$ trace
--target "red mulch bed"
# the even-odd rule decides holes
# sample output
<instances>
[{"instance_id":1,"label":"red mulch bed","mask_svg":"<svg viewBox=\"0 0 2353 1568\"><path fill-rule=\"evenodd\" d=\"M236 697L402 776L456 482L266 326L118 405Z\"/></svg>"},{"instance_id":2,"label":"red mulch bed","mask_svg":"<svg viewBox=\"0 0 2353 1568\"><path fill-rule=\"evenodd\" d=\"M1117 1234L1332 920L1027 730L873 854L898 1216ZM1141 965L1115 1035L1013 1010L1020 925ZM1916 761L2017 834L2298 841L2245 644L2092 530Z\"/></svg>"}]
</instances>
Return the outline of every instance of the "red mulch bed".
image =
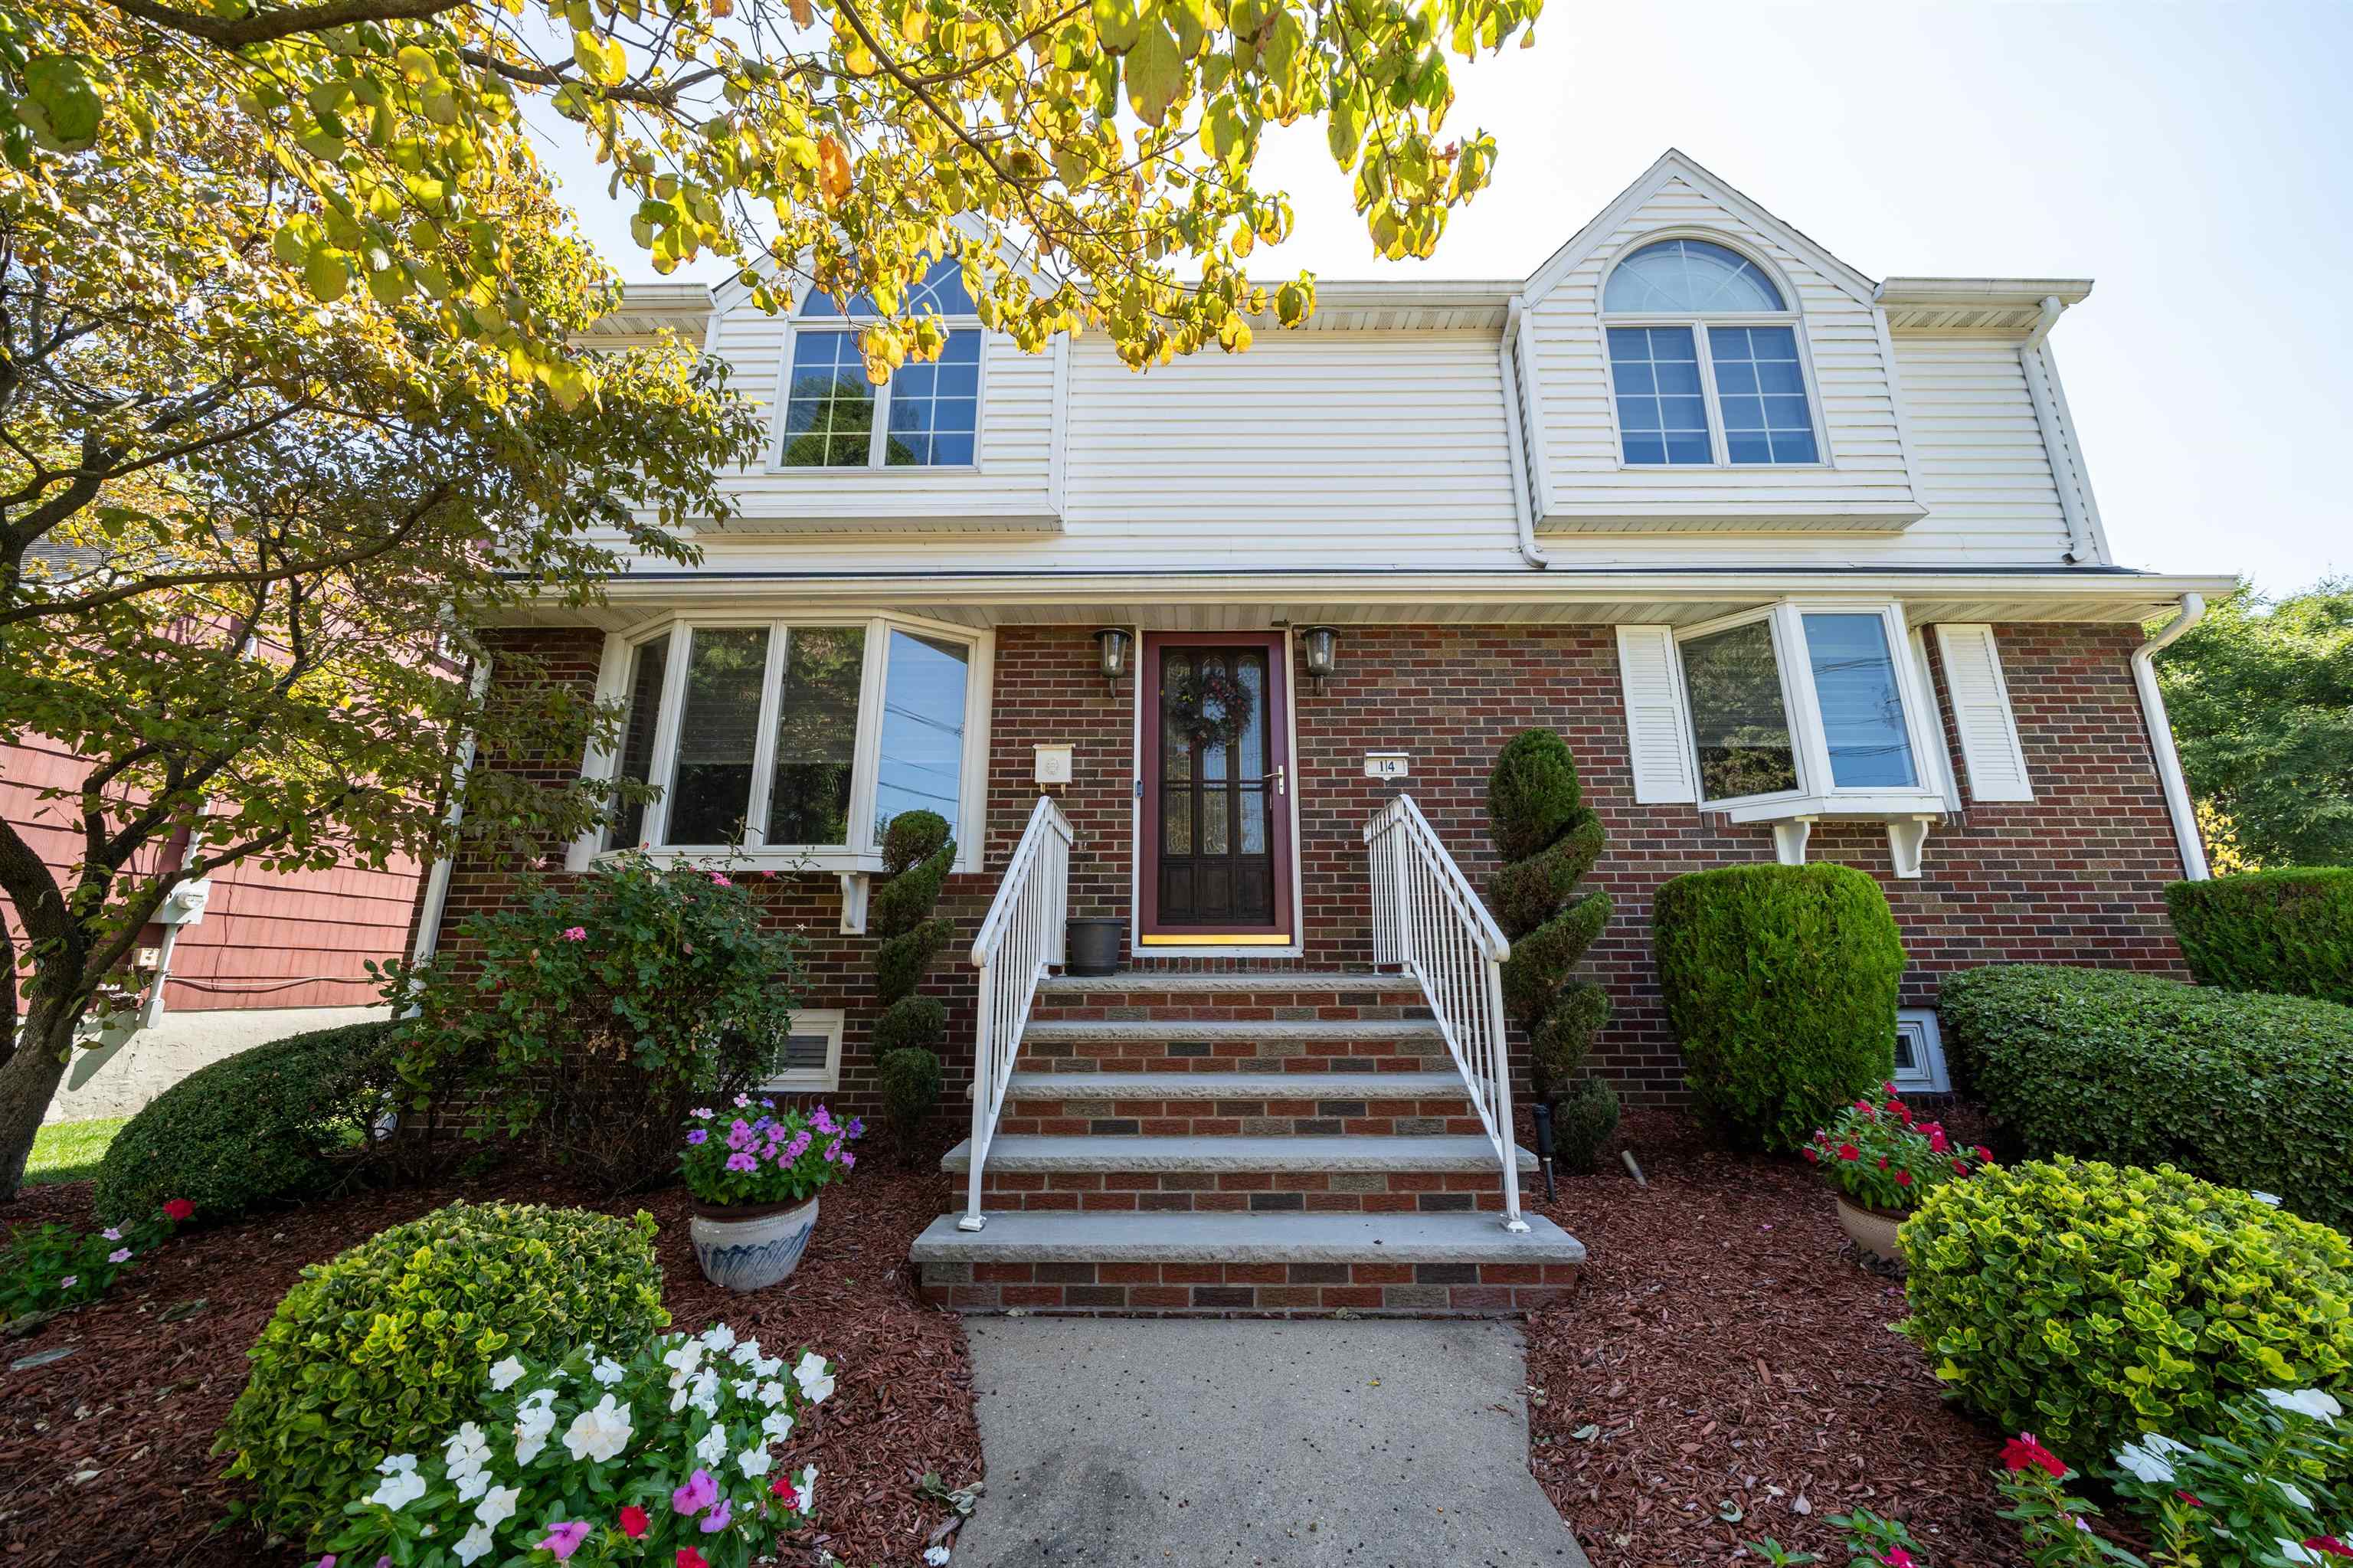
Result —
<instances>
[{"instance_id":1,"label":"red mulch bed","mask_svg":"<svg viewBox=\"0 0 2353 1568\"><path fill-rule=\"evenodd\" d=\"M0 1340L0 1368L40 1349L73 1345L76 1353L39 1369L0 1372L0 1563L17 1565L221 1565L304 1562L237 1525L213 1532L237 1494L209 1452L214 1435L245 1381L245 1354L302 1266L458 1198L584 1203L560 1177L512 1167L477 1181L355 1196L181 1235L102 1303L53 1320L28 1339ZM674 1326L694 1331L721 1318L775 1350L811 1348L841 1363L837 1393L791 1436L785 1462L818 1465L820 1530L792 1540L792 1547L824 1547L850 1563L913 1561L947 1510L915 1495L917 1479L935 1471L951 1489L979 1479L981 1463L964 1337L955 1317L923 1306L911 1287L905 1258L913 1235L955 1201L934 1158L906 1171L878 1155L844 1185L827 1191L817 1236L792 1279L768 1291L737 1296L704 1282L689 1247L687 1202L681 1189L584 1207L653 1213ZM0 1211L0 1225L50 1220L87 1226L90 1185L31 1189ZM200 1299L204 1309L166 1322L175 1306ZM785 1561L813 1561L813 1551L793 1551Z\"/></svg>"},{"instance_id":2,"label":"red mulch bed","mask_svg":"<svg viewBox=\"0 0 2353 1568\"><path fill-rule=\"evenodd\" d=\"M1885 1327L1906 1315L1901 1285L1858 1266L1822 1182L1797 1160L1731 1154L1709 1148L1680 1114L1630 1111L1594 1174L1561 1179L1559 1202L1546 1205L1540 1178L1524 1195L1591 1249L1582 1295L1570 1304L1535 1313L1527 1327L1530 1384L1543 1393L1532 1414L1534 1470L1598 1568L1730 1563L1744 1542L1767 1535L1838 1563L1848 1556L1828 1518L1858 1507L1904 1520L1940 1568L2005 1568L2020 1560L2016 1527L1995 1517L2001 1504L1988 1471L1998 1464L2002 1436L1946 1404L1922 1354ZM1619 1157L1630 1149L1650 1183L1639 1188ZM1736 1525L1718 1517L1728 1504L1743 1515Z\"/></svg>"}]
</instances>

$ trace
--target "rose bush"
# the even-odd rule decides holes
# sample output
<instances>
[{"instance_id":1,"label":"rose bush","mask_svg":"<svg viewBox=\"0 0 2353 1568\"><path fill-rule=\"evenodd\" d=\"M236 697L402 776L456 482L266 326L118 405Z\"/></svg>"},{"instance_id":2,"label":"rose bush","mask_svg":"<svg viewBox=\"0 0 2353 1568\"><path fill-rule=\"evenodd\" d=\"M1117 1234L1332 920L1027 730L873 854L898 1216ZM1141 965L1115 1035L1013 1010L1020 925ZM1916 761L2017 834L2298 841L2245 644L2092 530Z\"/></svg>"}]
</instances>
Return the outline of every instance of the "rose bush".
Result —
<instances>
[{"instance_id":1,"label":"rose bush","mask_svg":"<svg viewBox=\"0 0 2353 1568\"><path fill-rule=\"evenodd\" d=\"M693 1108L680 1165L684 1183L696 1199L710 1204L749 1205L802 1202L833 1181L845 1178L857 1163L849 1144L866 1130L860 1118L839 1124L823 1105L806 1114L795 1108L777 1109L773 1099L737 1095L730 1110Z\"/></svg>"},{"instance_id":2,"label":"rose bush","mask_svg":"<svg viewBox=\"0 0 2353 1568\"><path fill-rule=\"evenodd\" d=\"M667 1568L739 1568L773 1552L776 1535L803 1527L814 1514L816 1468L786 1474L774 1455L805 1410L832 1394L836 1369L807 1351L790 1364L721 1324L696 1337L673 1333L620 1357L585 1345L553 1364L507 1357L493 1367L481 1416L415 1450L384 1455L364 1494L350 1499L322 1536L326 1563L390 1560L407 1568L469 1568L476 1563L659 1563Z\"/></svg>"},{"instance_id":3,"label":"rose bush","mask_svg":"<svg viewBox=\"0 0 2353 1568\"><path fill-rule=\"evenodd\" d=\"M1853 1202L1872 1209L1910 1213L1937 1186L1969 1176L1992 1160L1991 1151L1980 1146L1966 1148L1954 1144L1938 1122L1918 1122L1892 1083L1882 1085L1883 1100L1857 1099L1825 1128L1818 1129L1800 1154L1820 1167L1833 1187Z\"/></svg>"}]
</instances>

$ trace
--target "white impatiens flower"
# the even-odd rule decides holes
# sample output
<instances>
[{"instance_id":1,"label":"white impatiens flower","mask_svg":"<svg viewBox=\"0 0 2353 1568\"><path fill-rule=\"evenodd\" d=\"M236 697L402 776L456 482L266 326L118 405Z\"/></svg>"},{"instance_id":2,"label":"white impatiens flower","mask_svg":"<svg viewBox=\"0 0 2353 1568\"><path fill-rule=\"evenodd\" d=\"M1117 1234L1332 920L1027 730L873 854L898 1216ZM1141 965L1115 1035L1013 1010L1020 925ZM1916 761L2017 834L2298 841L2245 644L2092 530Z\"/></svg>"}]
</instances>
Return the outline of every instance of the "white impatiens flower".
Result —
<instances>
[{"instance_id":1,"label":"white impatiens flower","mask_svg":"<svg viewBox=\"0 0 2353 1568\"><path fill-rule=\"evenodd\" d=\"M526 1370L522 1362L516 1357L511 1355L491 1368L489 1373L490 1383L494 1390L502 1392L521 1379Z\"/></svg>"},{"instance_id":2,"label":"white impatiens flower","mask_svg":"<svg viewBox=\"0 0 2353 1568\"><path fill-rule=\"evenodd\" d=\"M737 1399L748 1401L756 1398L759 1386L757 1380L748 1378L737 1382L731 1385L733 1393Z\"/></svg>"},{"instance_id":3,"label":"white impatiens flower","mask_svg":"<svg viewBox=\"0 0 2353 1568\"><path fill-rule=\"evenodd\" d=\"M519 1464L529 1465L543 1448L555 1423L553 1405L555 1395L552 1389L534 1390L519 1407L515 1430L517 1437L516 1459Z\"/></svg>"},{"instance_id":4,"label":"white impatiens flower","mask_svg":"<svg viewBox=\"0 0 2353 1568\"><path fill-rule=\"evenodd\" d=\"M2293 1391L2268 1389L2262 1391L2262 1396L2278 1409L2332 1423L2343 1413L2343 1408L2334 1397L2323 1390L2310 1388Z\"/></svg>"},{"instance_id":5,"label":"white impatiens flower","mask_svg":"<svg viewBox=\"0 0 2353 1568\"><path fill-rule=\"evenodd\" d=\"M520 1487L497 1487L491 1489L477 1507L475 1516L480 1527L485 1530L493 1530L514 1515L519 1502Z\"/></svg>"},{"instance_id":6,"label":"white impatiens flower","mask_svg":"<svg viewBox=\"0 0 2353 1568\"><path fill-rule=\"evenodd\" d=\"M764 1418L761 1425L762 1432L773 1442L782 1442L789 1436L795 1425L795 1420L789 1411L778 1406Z\"/></svg>"},{"instance_id":7,"label":"white impatiens flower","mask_svg":"<svg viewBox=\"0 0 2353 1568\"><path fill-rule=\"evenodd\" d=\"M663 1363L672 1368L674 1372L670 1386L677 1387L687 1378L691 1376L700 1364L705 1348L699 1340L684 1339L662 1355Z\"/></svg>"},{"instance_id":8,"label":"white impatiens flower","mask_svg":"<svg viewBox=\"0 0 2353 1568\"><path fill-rule=\"evenodd\" d=\"M460 1425L445 1443L445 1468L453 1481L480 1471L490 1461L491 1454L486 1435L475 1422L468 1421Z\"/></svg>"},{"instance_id":9,"label":"white impatiens flower","mask_svg":"<svg viewBox=\"0 0 2353 1568\"><path fill-rule=\"evenodd\" d=\"M493 1549L493 1537L491 1528L477 1524L456 1542L452 1550L459 1563L467 1568Z\"/></svg>"},{"instance_id":10,"label":"white impatiens flower","mask_svg":"<svg viewBox=\"0 0 2353 1568\"><path fill-rule=\"evenodd\" d=\"M715 1415L720 1390L720 1381L715 1372L706 1367L697 1377L689 1392L689 1402L696 1410L708 1416Z\"/></svg>"},{"instance_id":11,"label":"white impatiens flower","mask_svg":"<svg viewBox=\"0 0 2353 1568\"><path fill-rule=\"evenodd\" d=\"M2116 1451L2115 1460L2118 1466L2147 1485L2169 1484L2176 1479L2176 1472L2172 1465L2150 1445L2127 1445Z\"/></svg>"},{"instance_id":12,"label":"white impatiens flower","mask_svg":"<svg viewBox=\"0 0 2353 1568\"><path fill-rule=\"evenodd\" d=\"M761 1345L755 1337L737 1340L733 1355L739 1364L754 1368L762 1358Z\"/></svg>"},{"instance_id":13,"label":"white impatiens flower","mask_svg":"<svg viewBox=\"0 0 2353 1568\"><path fill-rule=\"evenodd\" d=\"M2284 1538L2275 1538L2280 1556L2286 1562L2293 1564L2326 1564L2330 1561L2316 1549L2308 1547L2298 1542Z\"/></svg>"},{"instance_id":14,"label":"white impatiens flower","mask_svg":"<svg viewBox=\"0 0 2353 1568\"><path fill-rule=\"evenodd\" d=\"M745 1450L737 1457L739 1468L746 1478L756 1478L765 1475L771 1467L772 1459L768 1447L763 1444Z\"/></svg>"},{"instance_id":15,"label":"white impatiens flower","mask_svg":"<svg viewBox=\"0 0 2353 1568\"><path fill-rule=\"evenodd\" d=\"M814 1352L807 1352L794 1370L794 1377L799 1384L805 1396L812 1403L821 1403L835 1391L835 1381L824 1360Z\"/></svg>"},{"instance_id":16,"label":"white impatiens flower","mask_svg":"<svg viewBox=\"0 0 2353 1568\"><path fill-rule=\"evenodd\" d=\"M805 1514L814 1514L814 1487L818 1473L817 1467L812 1465L804 1467L797 1481L797 1508Z\"/></svg>"},{"instance_id":17,"label":"white impatiens flower","mask_svg":"<svg viewBox=\"0 0 2353 1568\"><path fill-rule=\"evenodd\" d=\"M715 1352L723 1352L733 1348L737 1343L734 1332L729 1325L723 1322L712 1325L702 1337L702 1341L709 1350Z\"/></svg>"},{"instance_id":18,"label":"white impatiens flower","mask_svg":"<svg viewBox=\"0 0 2353 1568\"><path fill-rule=\"evenodd\" d=\"M608 1386L617 1383L626 1376L626 1369L618 1362L609 1358L603 1358L595 1362L591 1369L591 1375L598 1383Z\"/></svg>"},{"instance_id":19,"label":"white impatiens flower","mask_svg":"<svg viewBox=\"0 0 2353 1568\"><path fill-rule=\"evenodd\" d=\"M2248 1195L2259 1202L2274 1208L2279 1207L2284 1200L2278 1195L2265 1192L2250 1190Z\"/></svg>"},{"instance_id":20,"label":"white impatiens flower","mask_svg":"<svg viewBox=\"0 0 2353 1568\"><path fill-rule=\"evenodd\" d=\"M782 1358L758 1354L753 1357L746 1362L754 1376L764 1379L773 1379L783 1367ZM748 1341L751 1345L756 1349L756 1341Z\"/></svg>"},{"instance_id":21,"label":"white impatiens flower","mask_svg":"<svg viewBox=\"0 0 2353 1568\"><path fill-rule=\"evenodd\" d=\"M378 1467L384 1478L365 1500L396 1511L425 1495L428 1484L420 1473L414 1455L391 1456Z\"/></svg>"},{"instance_id":22,"label":"white impatiens flower","mask_svg":"<svg viewBox=\"0 0 2353 1568\"><path fill-rule=\"evenodd\" d=\"M695 1450L697 1456L707 1468L721 1464L729 1449L731 1439L723 1425L713 1425L697 1444Z\"/></svg>"},{"instance_id":23,"label":"white impatiens flower","mask_svg":"<svg viewBox=\"0 0 2353 1568\"><path fill-rule=\"evenodd\" d=\"M586 1457L598 1463L608 1462L624 1452L632 1434L632 1414L629 1406L617 1403L614 1395L607 1392L596 1406L580 1412L567 1429L563 1441L575 1462Z\"/></svg>"},{"instance_id":24,"label":"white impatiens flower","mask_svg":"<svg viewBox=\"0 0 2353 1568\"><path fill-rule=\"evenodd\" d=\"M942 1568L950 1562L951 1554L948 1548L943 1545L928 1547L923 1554L923 1561L931 1568Z\"/></svg>"}]
</instances>

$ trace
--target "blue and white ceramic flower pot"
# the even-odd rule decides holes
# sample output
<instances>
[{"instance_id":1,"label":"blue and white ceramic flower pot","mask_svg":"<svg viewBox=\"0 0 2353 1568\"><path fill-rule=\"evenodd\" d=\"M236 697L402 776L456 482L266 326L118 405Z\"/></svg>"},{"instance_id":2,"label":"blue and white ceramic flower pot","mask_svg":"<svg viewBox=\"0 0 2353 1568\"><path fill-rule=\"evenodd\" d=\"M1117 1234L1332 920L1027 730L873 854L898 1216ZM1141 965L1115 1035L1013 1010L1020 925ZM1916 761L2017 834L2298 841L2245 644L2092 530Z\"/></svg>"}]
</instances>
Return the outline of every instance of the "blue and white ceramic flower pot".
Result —
<instances>
[{"instance_id":1,"label":"blue and white ceramic flower pot","mask_svg":"<svg viewBox=\"0 0 2353 1568\"><path fill-rule=\"evenodd\" d=\"M711 1282L735 1291L747 1292L772 1287L791 1276L809 1243L818 1214L818 1198L813 1197L799 1205L697 1206L691 1221L691 1240L702 1272Z\"/></svg>"}]
</instances>

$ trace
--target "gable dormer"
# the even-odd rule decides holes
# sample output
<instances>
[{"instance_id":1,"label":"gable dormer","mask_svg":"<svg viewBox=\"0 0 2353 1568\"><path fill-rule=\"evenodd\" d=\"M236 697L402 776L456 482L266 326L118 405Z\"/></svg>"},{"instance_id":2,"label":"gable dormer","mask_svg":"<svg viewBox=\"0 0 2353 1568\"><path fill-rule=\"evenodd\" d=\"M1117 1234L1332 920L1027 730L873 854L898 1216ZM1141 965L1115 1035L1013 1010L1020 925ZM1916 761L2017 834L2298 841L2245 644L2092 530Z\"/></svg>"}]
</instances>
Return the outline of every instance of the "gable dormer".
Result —
<instances>
[{"instance_id":1,"label":"gable dormer","mask_svg":"<svg viewBox=\"0 0 2353 1568\"><path fill-rule=\"evenodd\" d=\"M1761 534L1898 534L1926 514L1909 474L1887 330L1869 280L1677 152L1670 152L1530 278L1516 343L1529 418L1530 479L1539 534L1757 533Z\"/></svg>"}]
</instances>

